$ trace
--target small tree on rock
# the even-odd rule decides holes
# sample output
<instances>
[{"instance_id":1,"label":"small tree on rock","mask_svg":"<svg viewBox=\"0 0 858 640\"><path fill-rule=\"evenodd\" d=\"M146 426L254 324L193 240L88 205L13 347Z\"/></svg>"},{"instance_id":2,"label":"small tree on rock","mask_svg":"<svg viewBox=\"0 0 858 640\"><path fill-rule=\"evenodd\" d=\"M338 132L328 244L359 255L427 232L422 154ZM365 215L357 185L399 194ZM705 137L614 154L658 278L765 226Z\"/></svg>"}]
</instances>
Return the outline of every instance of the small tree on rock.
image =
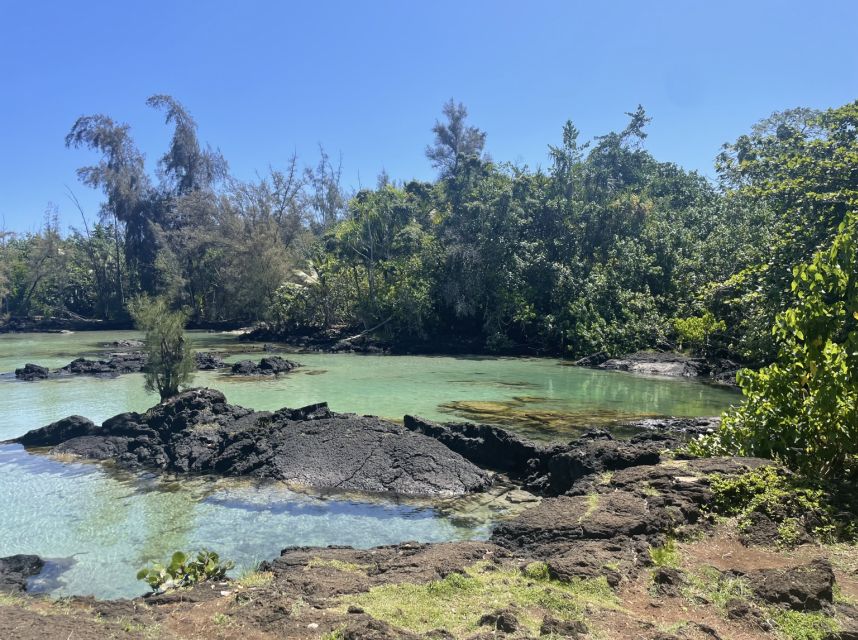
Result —
<instances>
[{"instance_id":1,"label":"small tree on rock","mask_svg":"<svg viewBox=\"0 0 858 640\"><path fill-rule=\"evenodd\" d=\"M137 297L129 303L128 309L134 320L137 328L146 334L144 340L147 359L145 370L146 390L158 392L162 402L178 394L180 387L186 386L191 382L193 369L193 356L189 345L184 338L184 328L188 317L183 312L170 310L165 298Z\"/></svg>"}]
</instances>

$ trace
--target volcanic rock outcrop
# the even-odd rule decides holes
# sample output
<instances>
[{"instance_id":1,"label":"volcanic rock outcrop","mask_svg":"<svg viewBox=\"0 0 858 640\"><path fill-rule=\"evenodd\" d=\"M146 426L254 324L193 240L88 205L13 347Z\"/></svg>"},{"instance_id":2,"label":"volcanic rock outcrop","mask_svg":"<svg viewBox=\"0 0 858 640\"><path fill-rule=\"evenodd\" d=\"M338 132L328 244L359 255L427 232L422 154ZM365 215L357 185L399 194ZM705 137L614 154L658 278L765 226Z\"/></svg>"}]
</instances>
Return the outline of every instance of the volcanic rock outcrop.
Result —
<instances>
[{"instance_id":1,"label":"volcanic rock outcrop","mask_svg":"<svg viewBox=\"0 0 858 640\"><path fill-rule=\"evenodd\" d=\"M143 413L122 413L98 426L82 416L72 416L28 433L13 441L28 447L52 447L52 453L70 454L93 460L111 460L126 468L153 468L171 472L263 477L277 479L315 488L397 493L411 495L459 495L488 488L492 476L433 438L407 430L402 426L373 417L332 413L324 403L295 410L283 408L275 412L259 412L227 403L223 393L209 389L194 389L184 393Z\"/></svg>"}]
</instances>

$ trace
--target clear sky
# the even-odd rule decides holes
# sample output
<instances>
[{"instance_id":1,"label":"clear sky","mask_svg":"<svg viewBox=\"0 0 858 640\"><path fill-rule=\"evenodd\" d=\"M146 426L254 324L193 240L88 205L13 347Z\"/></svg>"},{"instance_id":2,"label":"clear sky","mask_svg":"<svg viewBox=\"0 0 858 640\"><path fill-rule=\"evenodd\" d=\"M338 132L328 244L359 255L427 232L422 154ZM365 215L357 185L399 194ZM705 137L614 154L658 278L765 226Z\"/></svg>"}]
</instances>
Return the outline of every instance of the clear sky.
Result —
<instances>
[{"instance_id":1,"label":"clear sky","mask_svg":"<svg viewBox=\"0 0 858 640\"><path fill-rule=\"evenodd\" d=\"M346 186L372 185L382 167L395 179L432 178L433 172L423 154L443 102L452 96L468 105L472 122L488 132L487 149L495 159L545 165L547 144L558 142L563 122L571 117L586 138L624 126L626 113L642 103L653 119L647 146L658 157L712 175L712 162L720 147L775 110L799 106L825 108L858 99L858 4L855 0L799 2L746 0L587 2L437 0L269 2L247 0L58 2L0 0L0 228L21 231L37 229L49 202L58 205L63 225L79 225L79 216L65 194L70 186L94 219L100 195L78 184L74 169L95 159L91 153L65 149L62 139L79 115L103 113L128 123L152 170L171 136L160 115L143 104L149 95L167 92L182 101L198 121L201 139L222 150L235 176L247 179L271 165L281 167L295 150L306 164L316 161L318 144L342 155Z\"/></svg>"}]
</instances>

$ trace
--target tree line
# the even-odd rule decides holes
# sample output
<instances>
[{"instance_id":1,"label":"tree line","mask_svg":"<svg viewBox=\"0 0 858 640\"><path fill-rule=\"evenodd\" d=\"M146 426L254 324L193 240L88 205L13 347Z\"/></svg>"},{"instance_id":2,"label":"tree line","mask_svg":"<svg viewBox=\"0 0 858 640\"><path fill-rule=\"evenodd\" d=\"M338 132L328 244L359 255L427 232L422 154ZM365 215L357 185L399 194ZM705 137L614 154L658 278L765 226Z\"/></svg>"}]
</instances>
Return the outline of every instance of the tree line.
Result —
<instances>
[{"instance_id":1,"label":"tree line","mask_svg":"<svg viewBox=\"0 0 858 640\"><path fill-rule=\"evenodd\" d=\"M97 220L63 234L52 212L39 233L0 235L0 311L11 316L46 315L112 319L128 318L128 302L138 295L160 296L195 322L267 322L273 332L371 330L392 343L448 345L458 341L491 352L522 351L579 356L601 351L614 354L645 348L681 348L756 364L772 361L777 353L774 319L789 306L794 269L832 241L858 191L858 102L825 111L794 109L774 114L722 149L716 161L716 181L654 158L645 147L649 116L638 106L623 129L584 142L571 121L562 126L544 167L533 168L494 160L485 153L487 134L469 122L466 107L451 100L445 105L424 154L438 172L435 181L396 181L382 172L375 187L349 192L342 184L341 162L321 149L319 161L303 169L295 156L253 181L234 179L221 152L200 142L196 123L185 107L171 96L155 95L147 103L162 112L174 135L153 174L146 166L127 125L104 115L82 116L72 125L65 144L93 150L97 163L78 169L79 180L105 194Z\"/></svg>"}]
</instances>

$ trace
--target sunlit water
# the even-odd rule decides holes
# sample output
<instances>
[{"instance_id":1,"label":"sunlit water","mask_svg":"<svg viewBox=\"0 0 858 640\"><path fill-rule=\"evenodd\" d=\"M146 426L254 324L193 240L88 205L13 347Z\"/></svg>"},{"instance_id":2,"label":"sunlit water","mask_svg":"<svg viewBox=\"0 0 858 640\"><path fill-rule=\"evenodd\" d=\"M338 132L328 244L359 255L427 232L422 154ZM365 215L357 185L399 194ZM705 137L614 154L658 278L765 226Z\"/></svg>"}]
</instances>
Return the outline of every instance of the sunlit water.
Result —
<instances>
[{"instance_id":1,"label":"sunlit water","mask_svg":"<svg viewBox=\"0 0 858 640\"><path fill-rule=\"evenodd\" d=\"M29 552L54 560L45 578L36 587L57 594L91 594L100 597L136 596L146 590L135 579L136 570L151 559L164 559L176 549L212 548L243 566L274 557L284 546L343 544L365 547L408 540L433 541L487 537L491 524L487 519L465 520L442 514L430 505L367 497L323 496L296 492L279 484L210 479L175 480L118 472L97 464L63 462L26 452L17 445L0 445L0 556ZM214 372L197 373L195 384L220 389L231 402L260 410L327 401L332 409L401 419L406 412L440 420L467 417L461 407L490 411L500 422L533 438L569 439L587 415L599 416L600 425L637 415L715 415L738 398L733 392L691 381L652 378L574 368L552 359L334 355L301 353L288 356L304 365L293 373L276 378L238 379ZM16 381L11 372L28 361L56 368L81 355L97 356L103 342L138 337L132 332L0 335L0 440L11 438L70 414L80 414L99 422L121 411L148 409L158 398L144 391L141 374L106 378L77 377L28 383ZM223 334L193 333L196 348L229 351L231 361L246 355L261 357L259 345L244 345Z\"/></svg>"}]
</instances>

